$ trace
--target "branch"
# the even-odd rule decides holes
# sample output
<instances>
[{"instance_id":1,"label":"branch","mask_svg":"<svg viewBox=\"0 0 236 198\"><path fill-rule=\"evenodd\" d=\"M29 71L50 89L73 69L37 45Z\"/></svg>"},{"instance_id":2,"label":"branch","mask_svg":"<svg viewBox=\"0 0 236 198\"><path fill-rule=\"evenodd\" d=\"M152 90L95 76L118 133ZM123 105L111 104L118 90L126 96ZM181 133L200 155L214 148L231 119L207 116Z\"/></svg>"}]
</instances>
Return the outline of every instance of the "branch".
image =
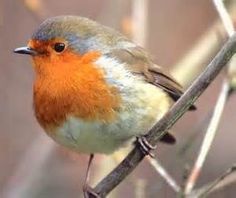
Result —
<instances>
[{"instance_id":1,"label":"branch","mask_svg":"<svg viewBox=\"0 0 236 198\"><path fill-rule=\"evenodd\" d=\"M175 192L179 193L181 189L181 188L177 183L165 169L159 162L157 159L152 158L148 156L147 159L149 162L153 167L167 183Z\"/></svg>"},{"instance_id":2,"label":"branch","mask_svg":"<svg viewBox=\"0 0 236 198\"><path fill-rule=\"evenodd\" d=\"M213 0L213 2L218 13L221 19L225 29L228 35L228 36L232 36L234 33L234 28L233 23L229 14L225 7L224 2L223 4L223 0Z\"/></svg>"},{"instance_id":3,"label":"branch","mask_svg":"<svg viewBox=\"0 0 236 198\"><path fill-rule=\"evenodd\" d=\"M215 78L230 59L236 51L236 35L234 34L227 42L218 53L206 69L194 82L188 89L157 124L150 130L146 136L147 141L149 141L151 145L156 145L160 138L165 134L167 130L171 128L174 124L189 108L197 99ZM145 156L137 145L120 164L110 173L95 187L94 191L102 197L104 197L129 175L142 160Z\"/></svg>"},{"instance_id":4,"label":"branch","mask_svg":"<svg viewBox=\"0 0 236 198\"><path fill-rule=\"evenodd\" d=\"M133 27L132 32L133 40L134 42L139 44L143 47L147 47L146 44L147 46L148 24L148 0L132 0L132 23ZM174 179L168 173L166 169L160 163L158 159L156 159L148 157L147 160L151 165L160 175L166 182L175 192L179 192L180 188Z\"/></svg>"},{"instance_id":5,"label":"branch","mask_svg":"<svg viewBox=\"0 0 236 198\"><path fill-rule=\"evenodd\" d=\"M221 183L224 182L225 179L230 175L236 171L236 164L234 165L230 168L225 171L221 176L217 178L212 182L211 183L206 185L200 189L192 192L189 197L189 198L192 197L207 197L205 196L212 192L213 189Z\"/></svg>"},{"instance_id":6,"label":"branch","mask_svg":"<svg viewBox=\"0 0 236 198\"><path fill-rule=\"evenodd\" d=\"M173 67L171 73L180 84L187 88L191 84L192 80L196 77L203 71L204 67L211 59L219 50L222 45L222 42L226 40L228 35L223 24L221 19L219 19L213 23L203 35L198 39L194 45ZM232 19L236 19L236 1L227 1L228 12ZM236 88L236 77L235 79L234 84Z\"/></svg>"},{"instance_id":7,"label":"branch","mask_svg":"<svg viewBox=\"0 0 236 198\"><path fill-rule=\"evenodd\" d=\"M221 189L225 188L230 185L234 184L236 181L236 171L233 172L216 185L211 191L211 193L216 191L223 190ZM200 188L203 189L204 189L204 187ZM203 191L202 189L201 192Z\"/></svg>"},{"instance_id":8,"label":"branch","mask_svg":"<svg viewBox=\"0 0 236 198\"><path fill-rule=\"evenodd\" d=\"M227 76L222 85L221 91L219 96L209 125L205 136L197 159L189 177L187 181L185 190L185 194L189 194L192 190L199 176L207 155L209 151L213 141L218 128L219 123L227 100L231 89L230 86L230 82L228 78L230 76ZM225 29L229 37L233 35L234 33L234 28L233 23L224 5L223 0L213 0L213 2L218 13L221 19Z\"/></svg>"},{"instance_id":9,"label":"branch","mask_svg":"<svg viewBox=\"0 0 236 198\"><path fill-rule=\"evenodd\" d=\"M216 103L213 114L207 129L201 148L194 166L187 181L186 186L185 193L187 194L191 192L199 176L204 163L206 159L208 153L210 149L215 136L218 128L219 124L228 96L228 95L230 88L229 84L227 80L226 79L223 83L220 94Z\"/></svg>"},{"instance_id":10,"label":"branch","mask_svg":"<svg viewBox=\"0 0 236 198\"><path fill-rule=\"evenodd\" d=\"M230 16L230 15L225 6L223 2L225 0L213 0L213 2L218 13L226 31L229 37L233 35L235 30L233 21ZM228 75L231 92L231 94L234 89L235 91L236 86L236 73L235 58L229 63L228 70Z\"/></svg>"},{"instance_id":11,"label":"branch","mask_svg":"<svg viewBox=\"0 0 236 198\"><path fill-rule=\"evenodd\" d=\"M136 43L143 47L145 47L147 43L147 37L148 25L147 21L148 15L148 0L132 0L132 40Z\"/></svg>"}]
</instances>

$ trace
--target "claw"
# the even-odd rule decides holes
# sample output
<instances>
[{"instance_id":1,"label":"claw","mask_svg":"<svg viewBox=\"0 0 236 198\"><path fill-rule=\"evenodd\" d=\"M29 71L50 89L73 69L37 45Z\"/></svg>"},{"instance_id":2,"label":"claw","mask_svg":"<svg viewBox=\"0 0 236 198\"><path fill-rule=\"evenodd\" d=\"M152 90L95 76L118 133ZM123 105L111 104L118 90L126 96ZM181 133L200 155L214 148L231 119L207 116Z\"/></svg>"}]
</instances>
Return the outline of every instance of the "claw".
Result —
<instances>
[{"instance_id":1,"label":"claw","mask_svg":"<svg viewBox=\"0 0 236 198\"><path fill-rule=\"evenodd\" d=\"M156 146L151 145L147 140L145 136L139 136L138 138L137 136L137 140L136 142L139 146L140 150L142 151L144 155L148 155L153 158L154 158L154 154L150 151L156 149Z\"/></svg>"},{"instance_id":2,"label":"claw","mask_svg":"<svg viewBox=\"0 0 236 198\"><path fill-rule=\"evenodd\" d=\"M84 198L100 198L100 196L88 185L86 183L83 187L83 190Z\"/></svg>"}]
</instances>

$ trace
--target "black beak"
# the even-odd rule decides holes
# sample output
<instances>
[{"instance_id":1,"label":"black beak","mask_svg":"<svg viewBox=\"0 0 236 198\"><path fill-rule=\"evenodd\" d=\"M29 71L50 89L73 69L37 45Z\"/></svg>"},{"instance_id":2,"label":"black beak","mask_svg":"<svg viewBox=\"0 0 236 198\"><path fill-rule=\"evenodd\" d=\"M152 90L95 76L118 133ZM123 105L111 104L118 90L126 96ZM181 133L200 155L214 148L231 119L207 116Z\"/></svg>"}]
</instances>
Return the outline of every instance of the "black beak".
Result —
<instances>
[{"instance_id":1,"label":"black beak","mask_svg":"<svg viewBox=\"0 0 236 198\"><path fill-rule=\"evenodd\" d=\"M37 51L36 51L33 49L29 47L20 47L15 49L14 48L14 53L23 54L32 55L33 56L38 54Z\"/></svg>"}]
</instances>

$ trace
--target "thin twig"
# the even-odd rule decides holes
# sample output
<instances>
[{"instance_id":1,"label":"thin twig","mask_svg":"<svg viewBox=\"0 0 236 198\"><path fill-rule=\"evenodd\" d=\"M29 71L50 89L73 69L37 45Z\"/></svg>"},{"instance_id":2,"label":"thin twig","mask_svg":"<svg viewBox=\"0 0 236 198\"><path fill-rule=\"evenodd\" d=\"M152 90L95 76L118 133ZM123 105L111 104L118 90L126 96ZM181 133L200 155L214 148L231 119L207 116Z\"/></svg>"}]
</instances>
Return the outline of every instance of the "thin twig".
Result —
<instances>
[{"instance_id":1,"label":"thin twig","mask_svg":"<svg viewBox=\"0 0 236 198\"><path fill-rule=\"evenodd\" d=\"M178 81L183 87L187 87L192 82L195 77L199 75L204 68L206 63L210 60L213 55L219 50L223 41L229 36L225 30L224 26L221 21L221 19L217 19L215 23L209 27L207 31L202 35L188 52L174 65L172 71L171 69L171 73ZM198 123L189 138L185 139L185 143L180 149L179 154L183 155L194 146L193 142L194 143L202 133L202 129L206 129L212 116L213 110L212 108L204 118ZM231 59L228 67L230 71L228 71L229 80L232 88L236 88L236 55ZM236 16L236 5L235 1L228 1L228 11L233 20Z\"/></svg>"},{"instance_id":2,"label":"thin twig","mask_svg":"<svg viewBox=\"0 0 236 198\"><path fill-rule=\"evenodd\" d=\"M228 12L225 7L224 2L223 4L223 0L213 0L213 2L218 13L219 14L226 31L227 31L227 33L229 37L233 35L234 33L234 28L232 20Z\"/></svg>"},{"instance_id":3,"label":"thin twig","mask_svg":"<svg viewBox=\"0 0 236 198\"><path fill-rule=\"evenodd\" d=\"M223 86L222 84L222 89L218 98L214 111L207 130L201 148L194 166L188 178L185 190L185 193L188 194L191 192L199 176L207 155L210 149L216 133L224 108L226 103L229 90L229 85L228 81L224 81Z\"/></svg>"},{"instance_id":4,"label":"thin twig","mask_svg":"<svg viewBox=\"0 0 236 198\"><path fill-rule=\"evenodd\" d=\"M147 34L148 29L147 25L148 17L148 0L133 0L132 3L132 23L133 27L132 32L133 42L137 43L143 47L147 48ZM149 162L162 177L177 193L180 189L180 188L173 178L169 175L165 169L160 163L158 159L151 158L147 158Z\"/></svg>"},{"instance_id":5,"label":"thin twig","mask_svg":"<svg viewBox=\"0 0 236 198\"><path fill-rule=\"evenodd\" d=\"M215 53L219 50L222 43L225 39L227 39L228 34L227 34L223 25L221 21L221 19L219 19L208 29L185 55L174 65L172 70L171 73L179 83L185 87L187 87L191 84L192 80L200 74L203 70L206 63L210 61L211 57L213 57ZM228 4L228 11L230 15L233 19L234 18L236 17L236 5L235 1L229 1Z\"/></svg>"},{"instance_id":6,"label":"thin twig","mask_svg":"<svg viewBox=\"0 0 236 198\"><path fill-rule=\"evenodd\" d=\"M234 165L230 168L225 171L221 176L217 178L212 182L211 183L206 185L202 188L198 190L194 191L190 194L189 198L192 197L205 197L210 193L211 193L214 188L219 184L222 182L230 175L234 172L236 171L236 164Z\"/></svg>"},{"instance_id":7,"label":"thin twig","mask_svg":"<svg viewBox=\"0 0 236 198\"><path fill-rule=\"evenodd\" d=\"M149 162L153 167L161 176L174 191L178 193L178 191L179 193L181 189L180 187L174 179L174 177L173 179L161 164L160 164L156 158L155 159L148 156L147 159Z\"/></svg>"},{"instance_id":8,"label":"thin twig","mask_svg":"<svg viewBox=\"0 0 236 198\"><path fill-rule=\"evenodd\" d=\"M193 168L187 181L185 190L185 194L189 194L192 190L200 174L202 168L215 136L219 125L220 120L229 94L230 88L230 83L227 77L226 78L223 83L215 108L205 136L199 153L197 159ZM229 36L233 35L234 29L233 24L227 11L222 1L223 0L213 0L215 6L220 16L228 35Z\"/></svg>"},{"instance_id":9,"label":"thin twig","mask_svg":"<svg viewBox=\"0 0 236 198\"><path fill-rule=\"evenodd\" d=\"M148 0L132 0L132 33L133 41L141 46L146 46L147 38L147 33L148 29L147 25L148 7Z\"/></svg>"},{"instance_id":10,"label":"thin twig","mask_svg":"<svg viewBox=\"0 0 236 198\"><path fill-rule=\"evenodd\" d=\"M211 191L211 193L219 190L224 188L229 185L231 185L236 182L236 171L234 172L228 176L214 187ZM200 188L203 189L206 187L204 186L202 187ZM201 192L203 191L202 189Z\"/></svg>"},{"instance_id":11,"label":"thin twig","mask_svg":"<svg viewBox=\"0 0 236 198\"><path fill-rule=\"evenodd\" d=\"M149 141L151 145L156 145L162 136L165 135L166 131L171 128L176 121L182 116L197 99L215 78L234 54L236 50L236 35L233 35L222 48L215 57L205 70L194 82L181 97L154 127L150 130L146 136L147 141ZM137 145L120 164L110 173L96 186L94 190L102 197L104 197L112 190L132 172L138 164L142 161L145 156Z\"/></svg>"},{"instance_id":12,"label":"thin twig","mask_svg":"<svg viewBox=\"0 0 236 198\"><path fill-rule=\"evenodd\" d=\"M233 20L231 19L230 15L225 6L223 2L223 0L213 0L213 2L216 8L226 31L229 37L234 34L235 29L234 26ZM236 84L236 69L235 58L229 63L228 70L228 74L229 82L231 87L231 91L234 90L235 90Z\"/></svg>"}]
</instances>

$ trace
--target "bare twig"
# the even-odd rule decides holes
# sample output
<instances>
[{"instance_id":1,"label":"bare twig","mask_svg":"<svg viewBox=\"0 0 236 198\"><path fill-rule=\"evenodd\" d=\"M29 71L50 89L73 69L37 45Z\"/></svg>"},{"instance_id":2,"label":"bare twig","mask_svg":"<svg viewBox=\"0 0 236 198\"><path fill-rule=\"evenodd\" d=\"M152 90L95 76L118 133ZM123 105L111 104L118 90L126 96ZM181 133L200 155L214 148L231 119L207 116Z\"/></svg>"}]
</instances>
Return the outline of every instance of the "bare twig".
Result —
<instances>
[{"instance_id":1,"label":"bare twig","mask_svg":"<svg viewBox=\"0 0 236 198\"><path fill-rule=\"evenodd\" d=\"M212 117L210 122L205 136L197 159L188 179L186 184L185 193L188 194L191 192L199 176L207 155L209 151L216 133L226 102L229 94L230 88L230 83L227 77L223 83L222 88L215 107ZM234 31L234 29L233 24L227 11L224 6L222 0L213 0L215 6L220 16L228 35L229 36L233 35Z\"/></svg>"},{"instance_id":2,"label":"bare twig","mask_svg":"<svg viewBox=\"0 0 236 198\"><path fill-rule=\"evenodd\" d=\"M133 0L132 3L132 25L133 25L132 29L132 33L133 41L144 47L147 47L147 33L148 29L147 25L148 17L148 0ZM151 158L147 158L149 162L162 177L177 193L180 189L180 188L173 178L169 175L165 169L161 164L158 159Z\"/></svg>"},{"instance_id":3,"label":"bare twig","mask_svg":"<svg viewBox=\"0 0 236 198\"><path fill-rule=\"evenodd\" d=\"M159 161L155 159L148 156L147 159L154 168L161 176L174 191L178 193L178 191L179 193L181 189L180 187L174 179L175 178L172 178L162 165L158 162Z\"/></svg>"},{"instance_id":4,"label":"bare twig","mask_svg":"<svg viewBox=\"0 0 236 198\"><path fill-rule=\"evenodd\" d=\"M194 191L191 193L189 197L206 197L206 195L208 195L217 185L221 183L229 176L234 172L236 171L236 164L234 165L230 168L225 171L221 176L217 178L212 182L211 183L206 185L202 188Z\"/></svg>"},{"instance_id":5,"label":"bare twig","mask_svg":"<svg viewBox=\"0 0 236 198\"><path fill-rule=\"evenodd\" d=\"M232 20L228 12L225 7L224 2L223 4L223 0L213 0L213 2L218 13L219 14L224 26L226 31L227 31L228 36L232 36L234 33L234 28Z\"/></svg>"},{"instance_id":6,"label":"bare twig","mask_svg":"<svg viewBox=\"0 0 236 198\"><path fill-rule=\"evenodd\" d=\"M182 116L197 99L219 73L227 62L228 62L235 52L236 50L236 35L233 35L222 48L206 69L194 82L177 102L173 106L166 114L149 132L146 136L147 141L149 141L151 145L156 145L160 138L165 134L168 129L172 127L175 122ZM137 145L120 164L110 173L96 186L94 190L102 197L104 197L132 172L138 164L142 161L145 156Z\"/></svg>"},{"instance_id":7,"label":"bare twig","mask_svg":"<svg viewBox=\"0 0 236 198\"><path fill-rule=\"evenodd\" d=\"M229 185L231 185L236 182L236 171L233 172L233 173L227 176L227 178L226 178L216 185L211 191L211 193L224 188ZM201 189L205 188L205 187L204 185Z\"/></svg>"},{"instance_id":8,"label":"bare twig","mask_svg":"<svg viewBox=\"0 0 236 198\"><path fill-rule=\"evenodd\" d=\"M230 16L229 13L226 8L223 2L223 0L213 0L213 2L219 15L221 19L225 29L229 37L232 35L233 35L235 29L234 26L233 21ZM235 89L236 85L236 70L235 57L230 63L228 69L229 85L230 83L231 89Z\"/></svg>"},{"instance_id":9,"label":"bare twig","mask_svg":"<svg viewBox=\"0 0 236 198\"><path fill-rule=\"evenodd\" d=\"M229 90L229 85L228 81L225 81L222 86L222 89L218 98L213 114L206 133L197 159L193 168L187 181L185 192L186 194L190 193L194 186L200 174L200 172L205 161L207 155L209 151L218 128L219 122L223 112L226 103Z\"/></svg>"},{"instance_id":10,"label":"bare twig","mask_svg":"<svg viewBox=\"0 0 236 198\"><path fill-rule=\"evenodd\" d=\"M171 72L177 81L186 87L192 82L192 80L200 74L206 64L220 48L220 45L221 47L223 41L227 38L227 34L221 20L217 20L197 41L189 51L174 65L172 70ZM228 4L228 11L230 15L234 18L236 17L236 5L235 1L229 1Z\"/></svg>"},{"instance_id":11,"label":"bare twig","mask_svg":"<svg viewBox=\"0 0 236 198\"><path fill-rule=\"evenodd\" d=\"M146 46L147 37L147 33L148 27L147 27L148 5L148 0L132 0L132 7L133 5L132 12L132 26L133 24L132 30L133 34L132 35L134 42L144 47L145 46Z\"/></svg>"},{"instance_id":12,"label":"bare twig","mask_svg":"<svg viewBox=\"0 0 236 198\"><path fill-rule=\"evenodd\" d=\"M219 50L222 43L228 36L227 32L225 30L224 26L221 21L221 19L218 19L197 41L193 46L184 56L178 63L174 65L171 72L174 77L180 82L182 86L187 87L192 82L195 77L199 75L204 68L206 64L212 57ZM208 114L202 118L200 122L196 126L188 139L187 137L183 146L181 146L179 154L183 155L194 146L194 142L198 139L199 135L202 134L202 129L205 129L209 122L212 116L213 110L210 110ZM230 79L231 85L232 88L236 88L236 57L234 56L229 63L228 75ZM234 18L236 17L236 5L235 1L227 1L229 14Z\"/></svg>"}]
</instances>

